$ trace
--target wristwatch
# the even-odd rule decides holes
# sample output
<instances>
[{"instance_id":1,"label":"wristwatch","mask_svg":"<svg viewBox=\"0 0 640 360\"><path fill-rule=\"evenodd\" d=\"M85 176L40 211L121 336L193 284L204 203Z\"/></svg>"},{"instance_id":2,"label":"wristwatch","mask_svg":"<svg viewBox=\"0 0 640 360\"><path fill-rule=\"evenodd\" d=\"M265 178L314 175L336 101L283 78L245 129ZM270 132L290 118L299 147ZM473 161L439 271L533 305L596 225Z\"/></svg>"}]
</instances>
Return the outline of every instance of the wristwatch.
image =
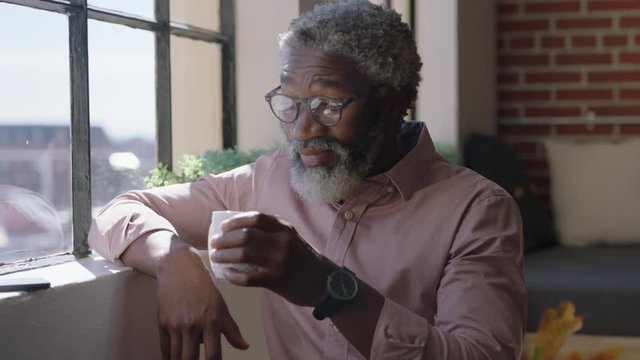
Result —
<instances>
[{"instance_id":1,"label":"wristwatch","mask_svg":"<svg viewBox=\"0 0 640 360\"><path fill-rule=\"evenodd\" d=\"M327 278L327 295L322 302L315 307L313 311L313 316L318 320L322 320L335 314L342 306L355 298L358 292L358 282L354 273L345 267L334 270Z\"/></svg>"}]
</instances>

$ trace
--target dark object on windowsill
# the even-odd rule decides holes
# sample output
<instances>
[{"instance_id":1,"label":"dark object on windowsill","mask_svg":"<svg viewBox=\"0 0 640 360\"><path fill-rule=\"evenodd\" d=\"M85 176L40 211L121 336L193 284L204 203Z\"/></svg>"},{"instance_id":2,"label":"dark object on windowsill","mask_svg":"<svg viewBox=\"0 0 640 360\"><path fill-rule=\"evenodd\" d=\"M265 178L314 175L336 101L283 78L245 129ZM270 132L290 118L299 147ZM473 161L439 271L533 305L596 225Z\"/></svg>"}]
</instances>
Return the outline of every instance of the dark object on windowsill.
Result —
<instances>
[{"instance_id":1,"label":"dark object on windowsill","mask_svg":"<svg viewBox=\"0 0 640 360\"><path fill-rule=\"evenodd\" d=\"M11 278L9 279L0 279L0 292L28 291L41 290L50 288L50 283L46 279L38 278Z\"/></svg>"}]
</instances>

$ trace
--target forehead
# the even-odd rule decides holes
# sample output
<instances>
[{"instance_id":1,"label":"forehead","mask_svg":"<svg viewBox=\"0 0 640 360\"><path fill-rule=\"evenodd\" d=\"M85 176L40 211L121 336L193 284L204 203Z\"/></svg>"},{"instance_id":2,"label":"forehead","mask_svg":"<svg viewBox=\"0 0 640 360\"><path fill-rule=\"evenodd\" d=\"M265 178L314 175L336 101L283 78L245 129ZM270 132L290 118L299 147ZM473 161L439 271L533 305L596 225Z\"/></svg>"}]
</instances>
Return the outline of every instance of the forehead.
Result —
<instances>
[{"instance_id":1,"label":"forehead","mask_svg":"<svg viewBox=\"0 0 640 360\"><path fill-rule=\"evenodd\" d=\"M369 82L367 78L362 74L353 61L344 57L337 55L320 51L310 50L296 50L285 53L282 58L281 83L284 85L312 86L317 85L328 87L340 87L351 88L354 90L365 87Z\"/></svg>"}]
</instances>

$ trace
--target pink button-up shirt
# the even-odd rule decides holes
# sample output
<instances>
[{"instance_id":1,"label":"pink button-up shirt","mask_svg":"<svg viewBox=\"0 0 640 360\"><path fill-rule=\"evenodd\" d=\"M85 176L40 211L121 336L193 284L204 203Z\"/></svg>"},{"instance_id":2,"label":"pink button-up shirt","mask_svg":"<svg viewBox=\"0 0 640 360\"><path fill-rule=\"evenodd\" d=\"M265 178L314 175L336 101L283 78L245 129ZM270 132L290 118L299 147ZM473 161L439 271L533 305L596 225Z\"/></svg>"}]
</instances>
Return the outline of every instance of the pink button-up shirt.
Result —
<instances>
[{"instance_id":1,"label":"pink button-up shirt","mask_svg":"<svg viewBox=\"0 0 640 360\"><path fill-rule=\"evenodd\" d=\"M220 175L207 175L192 183L124 194L108 204L94 220L89 237L91 246L108 259L118 258L129 245L142 235L157 231L174 233L191 243L206 247L211 210L256 210L267 214L278 215L292 224L305 240L323 255L338 265L344 265L386 298L376 326L371 353L371 359L463 359L512 360L519 357L525 323L525 289L522 273L522 239L519 212L513 199L501 188L470 170L449 164L438 156L424 124L417 122L406 122L403 128L402 141L413 148L388 172L366 179L357 190L340 205L313 206L300 199L289 185L289 158L281 152L261 157L254 163ZM363 359L358 352L328 319L319 322L312 317L311 308L294 305L266 290L262 302L266 337L272 359Z\"/></svg>"}]
</instances>

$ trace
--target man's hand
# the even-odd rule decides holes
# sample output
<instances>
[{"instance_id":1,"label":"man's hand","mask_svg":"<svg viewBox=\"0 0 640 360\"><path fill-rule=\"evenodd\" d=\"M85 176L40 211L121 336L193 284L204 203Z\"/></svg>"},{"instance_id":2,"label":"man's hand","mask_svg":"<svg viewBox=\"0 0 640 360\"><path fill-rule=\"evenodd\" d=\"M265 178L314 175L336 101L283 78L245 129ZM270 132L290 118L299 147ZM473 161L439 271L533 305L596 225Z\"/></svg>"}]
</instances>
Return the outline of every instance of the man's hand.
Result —
<instances>
[{"instance_id":1,"label":"man's hand","mask_svg":"<svg viewBox=\"0 0 640 360\"><path fill-rule=\"evenodd\" d=\"M223 299L214 284L209 272L196 251L192 247L175 249L163 259L157 271L158 287L158 314L161 348L163 359L180 360L198 359L199 355L200 343L205 342L205 359L222 359L221 340L221 334L225 335L230 344L237 349L247 349L249 345L242 336L237 325L231 316Z\"/></svg>"},{"instance_id":2,"label":"man's hand","mask_svg":"<svg viewBox=\"0 0 640 360\"><path fill-rule=\"evenodd\" d=\"M321 256L301 238L292 226L278 218L254 212L249 212L224 221L221 225L222 234L216 236L211 239L212 248L217 250L210 254L212 261L219 263L248 263L256 266L257 270L247 273L238 272L232 269L225 269L225 276L233 284L244 286L258 286L268 288L293 303L302 306L315 306L325 297L327 275L337 266Z\"/></svg>"}]
</instances>

